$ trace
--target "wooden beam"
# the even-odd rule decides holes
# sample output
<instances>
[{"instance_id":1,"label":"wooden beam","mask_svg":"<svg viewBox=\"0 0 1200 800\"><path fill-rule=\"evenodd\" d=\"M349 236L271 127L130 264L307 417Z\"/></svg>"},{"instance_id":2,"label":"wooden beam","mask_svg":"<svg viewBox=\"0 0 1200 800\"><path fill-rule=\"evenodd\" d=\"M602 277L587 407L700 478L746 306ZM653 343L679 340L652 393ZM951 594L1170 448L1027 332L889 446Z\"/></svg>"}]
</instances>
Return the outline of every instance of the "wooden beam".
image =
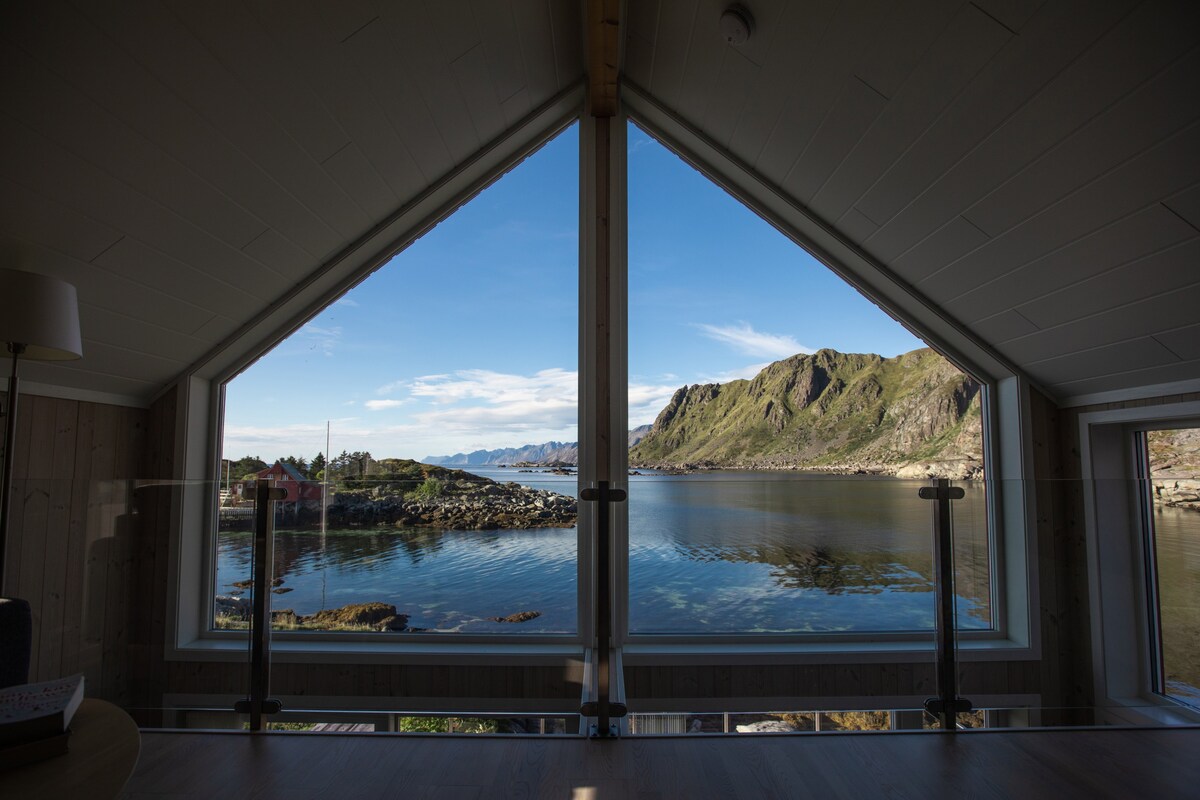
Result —
<instances>
[{"instance_id":1,"label":"wooden beam","mask_svg":"<svg viewBox=\"0 0 1200 800\"><path fill-rule=\"evenodd\" d=\"M589 103L590 113L598 117L611 117L616 115L618 104L617 96L620 67L620 39L622 1L618 0L587 0L587 26Z\"/></svg>"}]
</instances>

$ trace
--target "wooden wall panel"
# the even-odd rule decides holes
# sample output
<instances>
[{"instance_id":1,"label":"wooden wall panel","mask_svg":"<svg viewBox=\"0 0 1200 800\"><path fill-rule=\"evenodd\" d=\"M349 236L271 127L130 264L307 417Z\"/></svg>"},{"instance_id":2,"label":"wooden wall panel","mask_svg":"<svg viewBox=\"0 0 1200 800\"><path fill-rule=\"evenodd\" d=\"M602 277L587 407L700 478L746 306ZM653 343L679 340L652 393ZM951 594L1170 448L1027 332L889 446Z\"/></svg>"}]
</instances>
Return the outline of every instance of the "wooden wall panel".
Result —
<instances>
[{"instance_id":1,"label":"wooden wall panel","mask_svg":"<svg viewBox=\"0 0 1200 800\"><path fill-rule=\"evenodd\" d=\"M125 697L126 617L137 593L126 578L134 563L127 544L131 515L130 490L144 446L147 418L146 410L23 394L19 400L15 449L13 503L6 570L6 592L31 602L34 625L31 680L45 680L78 672L86 675L88 694L120 701Z\"/></svg>"}]
</instances>

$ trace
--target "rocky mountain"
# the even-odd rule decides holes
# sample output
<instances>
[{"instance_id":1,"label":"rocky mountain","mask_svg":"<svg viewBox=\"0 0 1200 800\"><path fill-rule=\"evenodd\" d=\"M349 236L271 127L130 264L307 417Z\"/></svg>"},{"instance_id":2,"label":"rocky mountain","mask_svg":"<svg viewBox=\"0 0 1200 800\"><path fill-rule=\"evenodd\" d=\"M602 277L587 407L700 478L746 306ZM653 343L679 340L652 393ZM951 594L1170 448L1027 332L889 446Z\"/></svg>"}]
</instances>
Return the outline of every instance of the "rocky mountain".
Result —
<instances>
[{"instance_id":1,"label":"rocky mountain","mask_svg":"<svg viewBox=\"0 0 1200 800\"><path fill-rule=\"evenodd\" d=\"M630 464L636 467L708 467L858 471L916 477L934 475L959 477L978 476L983 468L979 385L927 347L889 359L874 354L845 354L826 349L810 355L798 355L770 364L751 380L680 387L659 415L648 434L630 452Z\"/></svg>"},{"instance_id":2,"label":"rocky mountain","mask_svg":"<svg viewBox=\"0 0 1200 800\"><path fill-rule=\"evenodd\" d=\"M504 464L509 465L518 463L576 465L578 458L578 442L564 443L551 441L540 445L528 445L518 448L511 448L475 451L469 454L460 453L452 456L427 456L422 463L444 466L465 465L483 466ZM628 446L633 448L651 429L652 425L643 425L630 430L628 434Z\"/></svg>"}]
</instances>

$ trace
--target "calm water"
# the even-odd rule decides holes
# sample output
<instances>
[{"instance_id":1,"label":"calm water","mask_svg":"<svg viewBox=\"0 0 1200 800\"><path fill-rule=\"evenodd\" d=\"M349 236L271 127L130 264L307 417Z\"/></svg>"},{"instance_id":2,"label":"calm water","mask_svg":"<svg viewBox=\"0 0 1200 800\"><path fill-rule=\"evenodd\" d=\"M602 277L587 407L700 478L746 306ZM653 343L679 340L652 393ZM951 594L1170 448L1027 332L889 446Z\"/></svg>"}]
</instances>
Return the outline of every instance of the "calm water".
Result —
<instances>
[{"instance_id":1,"label":"calm water","mask_svg":"<svg viewBox=\"0 0 1200 800\"><path fill-rule=\"evenodd\" d=\"M682 476L635 476L630 478L630 630L636 633L696 633L931 630L933 626L931 503L916 498L922 482L870 477L832 477L785 473L716 472ZM409 626L433 630L516 634L576 631L576 532L573 528L497 531L384 530L276 533L276 574L291 591L274 596L274 606L305 614L354 602L383 601L410 615ZM956 507L959 626L984 629L990 626L988 564L982 487L974 486ZM250 534L222 532L218 546L218 593L232 592L230 584L250 575ZM496 468L477 468L477 474L575 495L576 478ZM522 624L501 624L486 620L522 611L540 611L542 616Z\"/></svg>"},{"instance_id":2,"label":"calm water","mask_svg":"<svg viewBox=\"0 0 1200 800\"><path fill-rule=\"evenodd\" d=\"M1185 698L1194 705L1200 705L1200 511L1160 506L1153 515L1156 541L1164 667L1168 684L1168 693Z\"/></svg>"}]
</instances>

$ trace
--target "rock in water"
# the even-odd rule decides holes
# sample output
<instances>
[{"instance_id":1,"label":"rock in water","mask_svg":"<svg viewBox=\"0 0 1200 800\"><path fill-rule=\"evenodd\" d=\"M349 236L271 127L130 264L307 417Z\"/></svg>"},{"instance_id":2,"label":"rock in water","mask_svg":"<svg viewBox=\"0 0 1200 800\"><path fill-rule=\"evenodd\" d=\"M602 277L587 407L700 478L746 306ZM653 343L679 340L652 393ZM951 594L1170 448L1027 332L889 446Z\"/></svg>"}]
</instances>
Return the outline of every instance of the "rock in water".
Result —
<instances>
[{"instance_id":1,"label":"rock in water","mask_svg":"<svg viewBox=\"0 0 1200 800\"><path fill-rule=\"evenodd\" d=\"M487 620L502 623L520 623L534 619L542 615L540 611L522 611L503 617L489 617Z\"/></svg>"},{"instance_id":2,"label":"rock in water","mask_svg":"<svg viewBox=\"0 0 1200 800\"><path fill-rule=\"evenodd\" d=\"M327 627L337 627L361 625L373 626L380 624L383 620L397 616L395 605L378 602L350 604L341 608L323 610L302 619L305 624Z\"/></svg>"},{"instance_id":3,"label":"rock in water","mask_svg":"<svg viewBox=\"0 0 1200 800\"><path fill-rule=\"evenodd\" d=\"M407 623L410 617L405 614L398 614L384 618L378 623L377 628L379 631L398 632L407 630Z\"/></svg>"}]
</instances>

